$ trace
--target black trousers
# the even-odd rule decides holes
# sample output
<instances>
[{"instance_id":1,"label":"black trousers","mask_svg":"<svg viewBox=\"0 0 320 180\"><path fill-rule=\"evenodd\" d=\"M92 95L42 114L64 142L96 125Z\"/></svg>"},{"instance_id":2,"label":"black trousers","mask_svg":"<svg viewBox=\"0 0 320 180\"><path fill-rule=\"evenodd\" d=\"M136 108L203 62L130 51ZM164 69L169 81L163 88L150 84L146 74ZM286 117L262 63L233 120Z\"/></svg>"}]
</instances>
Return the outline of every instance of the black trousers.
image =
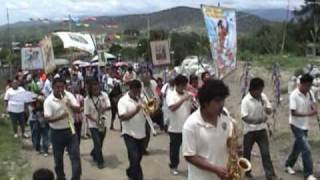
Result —
<instances>
[{"instance_id":1,"label":"black trousers","mask_svg":"<svg viewBox=\"0 0 320 180\"><path fill-rule=\"evenodd\" d=\"M72 176L71 180L80 180L81 172L81 162L80 157L79 144L78 139L76 134L72 134L70 129L66 129L58 130L51 129L51 138L53 149L53 153L55 165L55 170L57 177L58 180L66 180L64 169L63 159L64 153L66 147L70 158L72 169Z\"/></svg>"},{"instance_id":2,"label":"black trousers","mask_svg":"<svg viewBox=\"0 0 320 180\"><path fill-rule=\"evenodd\" d=\"M170 142L170 162L169 166L171 169L175 169L178 167L180 160L179 162L180 149L182 142L182 133L173 133L169 132Z\"/></svg>"},{"instance_id":3,"label":"black trousers","mask_svg":"<svg viewBox=\"0 0 320 180\"><path fill-rule=\"evenodd\" d=\"M142 154L143 154L144 146L143 139L136 139L129 135L125 134L123 136L125 143L127 149L129 162L129 166L126 171L127 176L131 179L134 180L143 180L143 174L141 166Z\"/></svg>"},{"instance_id":4,"label":"black trousers","mask_svg":"<svg viewBox=\"0 0 320 180\"><path fill-rule=\"evenodd\" d=\"M269 142L267 132L264 128L264 130L249 132L248 133L244 135L243 144L243 148L244 157L248 159L250 162L251 157L251 153L254 143L257 143L259 147L261 155L263 166L263 167L265 171L265 175L267 180L272 179L275 175L275 173L271 159L269 149ZM248 172L249 173L252 171Z\"/></svg>"},{"instance_id":5,"label":"black trousers","mask_svg":"<svg viewBox=\"0 0 320 180\"><path fill-rule=\"evenodd\" d=\"M104 132L100 132L97 128L90 128L91 135L93 142L94 146L91 152L92 153L90 153L94 160L99 165L104 163L104 160L102 150L103 144L106 134L106 128Z\"/></svg>"}]
</instances>

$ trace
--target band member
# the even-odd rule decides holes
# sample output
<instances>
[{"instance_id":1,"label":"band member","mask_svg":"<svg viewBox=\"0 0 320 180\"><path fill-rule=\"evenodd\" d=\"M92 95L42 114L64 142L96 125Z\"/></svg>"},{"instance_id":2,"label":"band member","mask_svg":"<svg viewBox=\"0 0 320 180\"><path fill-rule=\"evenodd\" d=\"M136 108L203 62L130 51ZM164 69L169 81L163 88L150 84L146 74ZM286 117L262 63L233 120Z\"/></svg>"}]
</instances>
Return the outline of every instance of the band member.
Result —
<instances>
[{"instance_id":1,"label":"band member","mask_svg":"<svg viewBox=\"0 0 320 180\"><path fill-rule=\"evenodd\" d=\"M48 121L51 129L51 139L53 150L53 154L55 166L55 172L58 180L64 180L66 179L64 171L63 159L64 151L66 147L71 161L72 171L72 176L71 180L79 180L81 175L81 167L79 147L79 143L76 135L72 126L74 122L71 111L80 112L80 107L75 98L71 93L65 90L66 82L60 78L54 79L52 84L53 88L53 92L48 96L44 103L44 116L46 121Z\"/></svg>"},{"instance_id":2,"label":"band member","mask_svg":"<svg viewBox=\"0 0 320 180\"><path fill-rule=\"evenodd\" d=\"M134 71L132 66L129 66L123 77L123 82L125 85L129 82L137 78L137 76L135 72L136 71Z\"/></svg>"},{"instance_id":3,"label":"band member","mask_svg":"<svg viewBox=\"0 0 320 180\"><path fill-rule=\"evenodd\" d=\"M178 175L177 168L179 164L179 157L180 147L182 143L182 132L183 124L190 114L191 110L191 105L192 95L186 91L186 89L188 82L188 78L182 75L178 75L174 80L175 86L175 90L168 94L166 101L169 108L169 125L168 130L170 138L170 162L169 166L173 175Z\"/></svg>"},{"instance_id":4,"label":"band member","mask_svg":"<svg viewBox=\"0 0 320 180\"><path fill-rule=\"evenodd\" d=\"M174 90L174 78L172 77L170 77L169 81L165 84L163 86L161 90L161 96L163 104L162 106L163 118L165 131L167 131L168 126L169 122L168 112L169 112L168 106L166 100L167 95L172 91Z\"/></svg>"},{"instance_id":5,"label":"band member","mask_svg":"<svg viewBox=\"0 0 320 180\"><path fill-rule=\"evenodd\" d=\"M249 88L249 92L243 99L241 103L241 115L243 122L243 130L244 134L243 143L243 148L244 157L250 160L252 148L255 142L258 144L261 154L262 161L265 172L266 179L271 180L278 179L275 173L272 163L269 150L269 143L267 129L267 115L270 115L272 112L272 106L267 97L263 92L264 86L264 81L259 78L253 78L250 82ZM247 178L252 178L251 170L245 174Z\"/></svg>"},{"instance_id":6,"label":"band member","mask_svg":"<svg viewBox=\"0 0 320 180\"><path fill-rule=\"evenodd\" d=\"M313 77L308 74L304 74L300 79L300 82L297 88L290 94L289 105L290 110L289 121L291 128L295 138L295 141L291 152L286 162L286 171L290 174L295 174L293 168L301 152L303 162L304 170L304 175L307 180L313 180L317 179L313 175L313 164L310 147L307 136L309 127L309 122L311 118L317 115L317 110L315 104L315 100L310 92L310 90L313 81Z\"/></svg>"},{"instance_id":7,"label":"band member","mask_svg":"<svg viewBox=\"0 0 320 180\"><path fill-rule=\"evenodd\" d=\"M110 113L107 114L111 109L110 101L108 95L104 92L100 91L100 87L98 81L94 79L88 81L88 95L85 99L84 106L84 112L85 116L89 119L89 126L94 146L94 147L90 154L95 162L97 163L99 169L104 168L104 161L102 151L103 143L106 133L106 116L110 117Z\"/></svg>"},{"instance_id":8,"label":"band member","mask_svg":"<svg viewBox=\"0 0 320 180\"><path fill-rule=\"evenodd\" d=\"M225 179L230 176L225 165L227 165L228 153L226 144L227 140L231 133L231 126L230 119L222 113L225 99L229 94L229 89L221 80L208 80L199 90L198 95L200 106L197 110L188 117L183 126L183 155L188 163L188 180L216 180Z\"/></svg>"},{"instance_id":9,"label":"band member","mask_svg":"<svg viewBox=\"0 0 320 180\"><path fill-rule=\"evenodd\" d=\"M18 138L18 124L19 124L21 129L22 137L27 138L28 138L28 136L25 132L25 105L26 105L23 101L19 101L15 96L21 93L25 92L25 90L23 87L19 87L18 81L14 79L11 85L12 87L8 89L5 93L4 99L5 101L5 105L6 109L9 114L11 120L14 133L14 138Z\"/></svg>"},{"instance_id":10,"label":"band member","mask_svg":"<svg viewBox=\"0 0 320 180\"><path fill-rule=\"evenodd\" d=\"M131 179L136 180L143 180L143 174L142 169L140 164L141 162L144 149L144 141L146 134L145 126L146 122L143 112L142 107L139 101L141 94L141 90L142 86L139 80L134 80L129 83L129 91L122 97L120 99L118 103L119 117L122 122L122 132L125 143L127 149L129 162L129 167L126 172L127 176Z\"/></svg>"},{"instance_id":11,"label":"band member","mask_svg":"<svg viewBox=\"0 0 320 180\"><path fill-rule=\"evenodd\" d=\"M157 83L152 78L152 72L147 70L146 70L144 71L143 71L141 76L142 86L142 97L145 101L153 99L155 99L157 104L156 105L156 109L154 113L152 114L150 114L152 121L157 122L158 120L157 113L159 113L159 104L158 104L160 101L158 96L157 95L156 91ZM149 125L150 124L146 123L146 137L144 143L144 155L148 155L149 154L147 150L149 144L150 138L150 134L151 130Z\"/></svg>"}]
</instances>

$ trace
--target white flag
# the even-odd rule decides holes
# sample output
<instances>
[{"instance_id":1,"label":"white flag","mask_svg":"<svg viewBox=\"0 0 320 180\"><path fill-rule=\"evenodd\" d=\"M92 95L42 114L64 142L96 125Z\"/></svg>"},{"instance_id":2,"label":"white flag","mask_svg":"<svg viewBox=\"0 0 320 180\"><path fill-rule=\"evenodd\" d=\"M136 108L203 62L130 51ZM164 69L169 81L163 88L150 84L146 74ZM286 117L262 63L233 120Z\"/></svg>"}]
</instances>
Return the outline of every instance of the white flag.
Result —
<instances>
[{"instance_id":1,"label":"white flag","mask_svg":"<svg viewBox=\"0 0 320 180\"><path fill-rule=\"evenodd\" d=\"M68 32L55 32L57 33L53 33L53 34L58 36L63 42L64 46L64 48L76 48L90 53L93 55L95 51L95 45L93 40L90 34L86 33Z\"/></svg>"}]
</instances>

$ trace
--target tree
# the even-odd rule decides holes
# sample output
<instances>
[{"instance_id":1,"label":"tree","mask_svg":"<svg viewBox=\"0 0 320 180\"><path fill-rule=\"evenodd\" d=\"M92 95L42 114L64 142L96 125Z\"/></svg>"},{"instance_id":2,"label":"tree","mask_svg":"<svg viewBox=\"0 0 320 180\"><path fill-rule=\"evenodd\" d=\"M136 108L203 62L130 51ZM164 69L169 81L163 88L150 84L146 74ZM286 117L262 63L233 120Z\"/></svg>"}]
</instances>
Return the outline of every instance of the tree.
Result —
<instances>
[{"instance_id":1,"label":"tree","mask_svg":"<svg viewBox=\"0 0 320 180\"><path fill-rule=\"evenodd\" d=\"M0 60L4 60L7 59L10 54L10 50L6 48L2 48L4 49L1 49L0 54Z\"/></svg>"},{"instance_id":2,"label":"tree","mask_svg":"<svg viewBox=\"0 0 320 180\"><path fill-rule=\"evenodd\" d=\"M299 22L300 26L299 31L300 32L299 36L299 40L304 41L302 42L311 41L315 44L320 42L320 14L320 2L317 0L305 0L305 6L304 4L300 10L298 10L294 11L295 19Z\"/></svg>"},{"instance_id":3,"label":"tree","mask_svg":"<svg viewBox=\"0 0 320 180\"><path fill-rule=\"evenodd\" d=\"M112 54L116 54L116 55L120 53L121 53L121 51L122 47L118 44L112 44L109 50L110 53Z\"/></svg>"}]
</instances>

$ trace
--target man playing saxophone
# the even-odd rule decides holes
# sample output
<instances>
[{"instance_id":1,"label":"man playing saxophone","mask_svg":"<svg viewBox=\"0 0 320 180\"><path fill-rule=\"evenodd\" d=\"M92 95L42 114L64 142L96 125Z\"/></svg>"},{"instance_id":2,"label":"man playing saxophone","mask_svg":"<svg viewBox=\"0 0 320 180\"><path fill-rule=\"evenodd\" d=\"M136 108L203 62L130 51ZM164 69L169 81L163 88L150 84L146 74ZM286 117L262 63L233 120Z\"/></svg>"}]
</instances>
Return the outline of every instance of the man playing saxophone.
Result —
<instances>
[{"instance_id":1,"label":"man playing saxophone","mask_svg":"<svg viewBox=\"0 0 320 180\"><path fill-rule=\"evenodd\" d=\"M102 152L103 142L106 135L106 123L107 117L111 117L110 113L106 114L111 111L111 106L110 101L108 95L100 90L99 83L96 79L92 79L88 81L88 94L84 101L84 113L86 117L89 121L89 126L94 146L90 154L95 162L97 163L99 169L105 168L104 161Z\"/></svg>"},{"instance_id":2,"label":"man playing saxophone","mask_svg":"<svg viewBox=\"0 0 320 180\"><path fill-rule=\"evenodd\" d=\"M63 160L64 150L67 148L70 157L72 169L72 175L71 180L79 180L81 175L81 164L80 159L79 144L78 139L76 134L72 132L74 127L69 125L73 125L74 121L72 116L70 113L71 111L80 112L80 107L75 98L71 93L65 90L65 81L60 78L54 79L52 84L53 88L53 92L48 96L44 103L44 114L45 120L49 123L51 131L51 139L53 150L53 154L55 166L55 170L58 180L64 180L66 179L63 167Z\"/></svg>"},{"instance_id":3,"label":"man playing saxophone","mask_svg":"<svg viewBox=\"0 0 320 180\"><path fill-rule=\"evenodd\" d=\"M228 179L230 175L227 168L228 150L226 143L231 134L232 129L231 123L231 119L222 112L225 99L229 94L229 88L220 80L209 80L199 89L198 96L200 107L187 118L183 126L182 136L183 138L183 155L188 163L188 180L213 180Z\"/></svg>"}]
</instances>

